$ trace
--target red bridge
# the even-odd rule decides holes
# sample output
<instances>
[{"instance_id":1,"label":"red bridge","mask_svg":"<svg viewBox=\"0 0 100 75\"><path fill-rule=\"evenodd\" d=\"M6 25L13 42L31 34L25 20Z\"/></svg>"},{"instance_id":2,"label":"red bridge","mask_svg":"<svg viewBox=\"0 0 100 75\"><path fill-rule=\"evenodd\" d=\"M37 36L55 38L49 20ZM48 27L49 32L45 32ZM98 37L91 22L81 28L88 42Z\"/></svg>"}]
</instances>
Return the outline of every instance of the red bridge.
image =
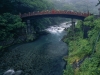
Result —
<instances>
[{"instance_id":1,"label":"red bridge","mask_svg":"<svg viewBox=\"0 0 100 75\"><path fill-rule=\"evenodd\" d=\"M36 17L40 17L38 18L43 17L61 17L72 18L79 19L83 19L91 14L89 12L85 13L81 12L71 11L63 10L65 11L59 10L50 10L52 11L46 10L46 11L42 11L32 12L21 14L22 13L19 14L22 19L31 18Z\"/></svg>"}]
</instances>

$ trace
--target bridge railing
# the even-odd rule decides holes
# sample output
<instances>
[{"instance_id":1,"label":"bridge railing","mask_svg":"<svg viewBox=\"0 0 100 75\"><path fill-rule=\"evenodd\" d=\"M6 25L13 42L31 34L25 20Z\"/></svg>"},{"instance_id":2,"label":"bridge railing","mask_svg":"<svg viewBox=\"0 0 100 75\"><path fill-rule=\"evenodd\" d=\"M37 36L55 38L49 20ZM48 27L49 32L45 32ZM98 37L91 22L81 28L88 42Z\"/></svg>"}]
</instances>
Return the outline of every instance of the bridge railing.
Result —
<instances>
[{"instance_id":1,"label":"bridge railing","mask_svg":"<svg viewBox=\"0 0 100 75\"><path fill-rule=\"evenodd\" d=\"M50 10L52 11L48 10L46 11L42 11L32 12L21 14L20 12L19 16L22 18L33 16L40 15L44 15L49 14L47 15L52 14L60 14L73 15L81 16L86 17L90 15L89 13L85 13L73 11L63 10L65 11L57 10Z\"/></svg>"}]
</instances>

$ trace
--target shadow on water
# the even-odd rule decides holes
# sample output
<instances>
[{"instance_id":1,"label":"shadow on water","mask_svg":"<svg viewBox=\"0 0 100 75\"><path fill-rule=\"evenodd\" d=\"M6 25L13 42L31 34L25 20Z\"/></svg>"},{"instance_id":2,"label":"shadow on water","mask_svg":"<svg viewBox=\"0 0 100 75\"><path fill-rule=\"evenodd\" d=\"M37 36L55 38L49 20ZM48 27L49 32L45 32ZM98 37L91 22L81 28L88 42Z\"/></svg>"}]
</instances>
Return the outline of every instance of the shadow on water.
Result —
<instances>
[{"instance_id":1,"label":"shadow on water","mask_svg":"<svg viewBox=\"0 0 100 75\"><path fill-rule=\"evenodd\" d=\"M0 58L0 73L2 73L2 75L5 71L9 70L8 71L10 70L10 72L16 73L20 71L21 72L23 72L23 75L61 75L63 74L63 70L65 66L66 63L65 62L62 58L63 58L63 56L67 54L67 47L65 43L61 41L61 40L66 33L66 32L62 30L61 32L56 31L58 32L56 33L51 33L47 35L43 36L36 41L34 42L24 44L8 48L10 49L9 52L5 52L3 56L3 57ZM13 75L11 74L4 74L7 75ZM59 26L58 29L59 30L60 30Z\"/></svg>"}]
</instances>

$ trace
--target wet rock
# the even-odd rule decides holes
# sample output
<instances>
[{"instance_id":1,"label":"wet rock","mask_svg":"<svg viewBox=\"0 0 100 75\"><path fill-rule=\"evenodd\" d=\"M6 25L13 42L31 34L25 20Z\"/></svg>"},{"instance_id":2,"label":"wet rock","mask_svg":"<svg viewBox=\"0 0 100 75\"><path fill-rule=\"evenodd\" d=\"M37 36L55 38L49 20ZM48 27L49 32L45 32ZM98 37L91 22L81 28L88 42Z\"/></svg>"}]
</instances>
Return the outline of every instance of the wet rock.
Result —
<instances>
[{"instance_id":1,"label":"wet rock","mask_svg":"<svg viewBox=\"0 0 100 75\"><path fill-rule=\"evenodd\" d=\"M11 69L7 71L2 75L21 75L22 71L23 70L19 70L15 72L13 69Z\"/></svg>"},{"instance_id":2,"label":"wet rock","mask_svg":"<svg viewBox=\"0 0 100 75\"><path fill-rule=\"evenodd\" d=\"M11 69L7 71L2 75L14 75L15 73L16 72L12 69Z\"/></svg>"},{"instance_id":3,"label":"wet rock","mask_svg":"<svg viewBox=\"0 0 100 75\"><path fill-rule=\"evenodd\" d=\"M18 71L16 71L14 75L21 75L22 71L20 70Z\"/></svg>"}]
</instances>

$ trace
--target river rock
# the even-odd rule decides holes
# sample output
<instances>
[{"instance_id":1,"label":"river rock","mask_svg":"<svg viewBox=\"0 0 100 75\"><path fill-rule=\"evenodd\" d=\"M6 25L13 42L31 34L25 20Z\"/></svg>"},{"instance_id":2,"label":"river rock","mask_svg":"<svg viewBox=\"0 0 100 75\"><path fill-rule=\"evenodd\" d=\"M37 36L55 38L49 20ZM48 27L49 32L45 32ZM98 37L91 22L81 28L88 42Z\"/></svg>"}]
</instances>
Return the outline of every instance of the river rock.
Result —
<instances>
[{"instance_id":1,"label":"river rock","mask_svg":"<svg viewBox=\"0 0 100 75\"><path fill-rule=\"evenodd\" d=\"M20 70L16 71L16 72L12 69L11 69L7 71L2 75L21 75L22 71Z\"/></svg>"}]
</instances>

